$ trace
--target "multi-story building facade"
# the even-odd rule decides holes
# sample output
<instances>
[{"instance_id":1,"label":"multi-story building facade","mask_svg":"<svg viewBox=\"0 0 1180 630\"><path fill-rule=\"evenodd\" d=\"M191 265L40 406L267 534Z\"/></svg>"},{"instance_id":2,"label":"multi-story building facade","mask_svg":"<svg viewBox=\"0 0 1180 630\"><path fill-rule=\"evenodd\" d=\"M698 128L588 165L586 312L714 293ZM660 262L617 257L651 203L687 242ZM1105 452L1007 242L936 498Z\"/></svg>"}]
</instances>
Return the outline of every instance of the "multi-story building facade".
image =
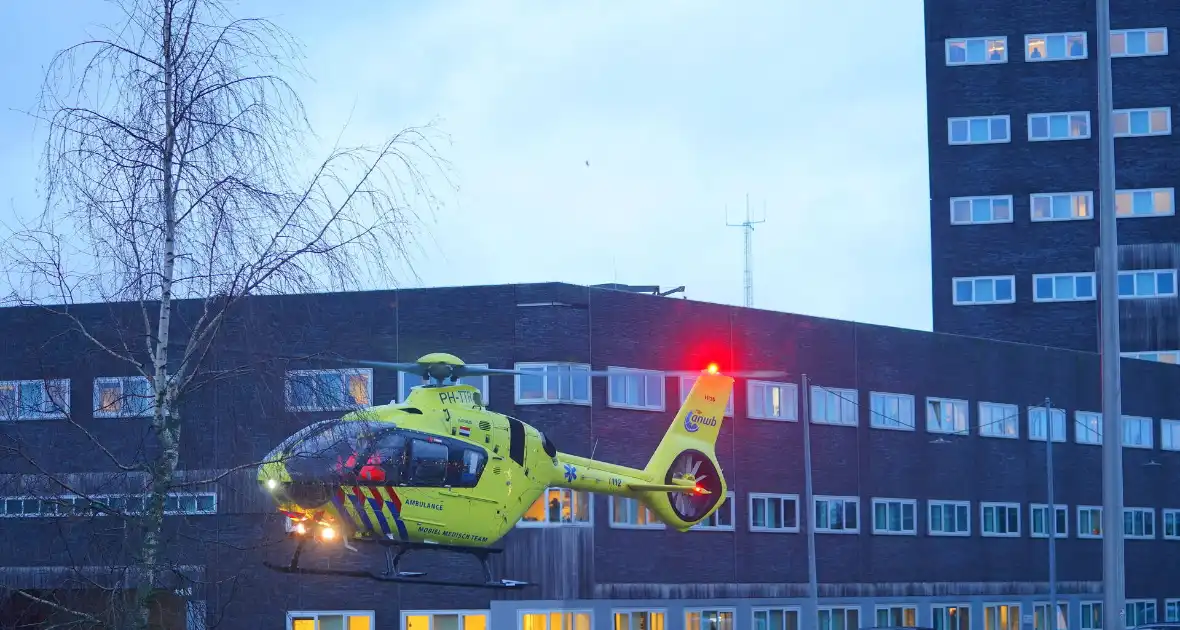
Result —
<instances>
[{"instance_id":1,"label":"multi-story building facade","mask_svg":"<svg viewBox=\"0 0 1180 630\"><path fill-rule=\"evenodd\" d=\"M1096 217L1098 186L1096 13L1094 0L980 3L952 0L925 3L934 330L1091 351L1099 349L1096 266L1100 227ZM1180 316L1177 309L1177 247L1180 237L1175 198L1180 140L1171 130L1175 95L1180 89L1180 69L1169 39L1180 27L1180 5L1152 0L1110 0L1116 170L1116 212L1118 217L1122 348L1125 356L1180 363Z\"/></svg>"},{"instance_id":2,"label":"multi-story building facade","mask_svg":"<svg viewBox=\"0 0 1180 630\"><path fill-rule=\"evenodd\" d=\"M205 365L209 378L183 405L180 468L191 486L166 506L166 618L196 628L472 630L798 629L808 580L806 531L815 517L820 629L835 630L904 623L949 630L1011 630L1019 619L1048 630L1047 533L1055 526L1061 615L1074 629L1097 630L1101 614L1101 431L1097 356L1086 352L906 330L562 284L542 284L250 298L231 316ZM501 575L539 584L523 592L418 586L270 573L260 563L284 561L292 550L281 519L255 480L254 465L288 434L361 405L404 398L412 384L397 373L275 358L324 353L375 360L411 360L431 351L449 351L474 364L537 370L537 375L474 379L488 406L541 428L562 451L641 467L663 434L692 381L662 373L716 363L724 369L783 369L789 376L777 381L738 380L716 450L731 490L726 504L704 524L685 534L667 530L634 502L550 490L505 539ZM137 499L135 463L145 461L143 408L117 402L146 384L131 369L70 330L70 321L25 308L0 310L0 405L1 473L0 626L63 614L14 594L20 588L46 599L135 581L117 569L128 553L126 527L65 509L94 497L130 507ZM1175 366L1124 361L1128 620L1180 620L1180 515L1180 399L1157 395L1180 387ZM118 339L117 328L136 319L137 305L87 305L70 312L104 340ZM466 559L439 555L407 559L404 569L471 578L479 573ZM339 406L315 409L288 385L309 378L339 389ZM332 548L306 552L303 565L357 566L382 560ZM811 422L815 506L805 504L802 419ZM1047 508L1046 446L1054 447L1055 509ZM618 377L589 378L588 370L614 369Z\"/></svg>"}]
</instances>

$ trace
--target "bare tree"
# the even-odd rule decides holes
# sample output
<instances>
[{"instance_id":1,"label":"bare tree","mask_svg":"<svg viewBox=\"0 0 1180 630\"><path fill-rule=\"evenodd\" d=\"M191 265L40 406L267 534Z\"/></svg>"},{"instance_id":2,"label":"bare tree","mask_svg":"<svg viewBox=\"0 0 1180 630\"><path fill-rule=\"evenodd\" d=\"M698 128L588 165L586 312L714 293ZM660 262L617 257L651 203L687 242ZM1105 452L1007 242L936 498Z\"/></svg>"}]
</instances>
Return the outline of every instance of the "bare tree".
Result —
<instances>
[{"instance_id":1,"label":"bare tree","mask_svg":"<svg viewBox=\"0 0 1180 630\"><path fill-rule=\"evenodd\" d=\"M146 497L136 558L138 572L136 628L147 628L150 594L160 579L163 516L169 491L174 488L181 442L181 402L200 381L203 361L234 305L245 296L381 286L394 276L392 263L407 263L418 219L415 207L435 211L441 202L431 191L437 184L451 186L449 166L436 149L434 126L407 128L377 146L334 148L322 162L304 157L312 136L296 91L286 78L298 73L299 45L268 20L234 17L218 0L116 0L123 22L56 55L46 75L36 117L48 126L45 160L46 206L39 216L14 228L7 248L15 304L35 305L64 317L91 345L147 379L154 455L139 462L115 461L116 467L144 474ZM90 329L70 306L83 301L138 303L137 331L124 328L118 336ZM200 304L192 320L180 326L173 320L181 300ZM101 454L117 458L95 440Z\"/></svg>"}]
</instances>

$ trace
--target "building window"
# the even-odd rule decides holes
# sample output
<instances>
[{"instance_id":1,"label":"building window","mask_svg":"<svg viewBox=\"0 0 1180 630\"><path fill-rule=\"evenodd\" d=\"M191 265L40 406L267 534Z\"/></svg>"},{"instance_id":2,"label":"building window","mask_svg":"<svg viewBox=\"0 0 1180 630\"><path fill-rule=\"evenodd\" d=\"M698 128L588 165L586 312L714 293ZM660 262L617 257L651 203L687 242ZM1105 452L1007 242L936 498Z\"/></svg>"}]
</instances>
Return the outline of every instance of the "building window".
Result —
<instances>
[{"instance_id":1,"label":"building window","mask_svg":"<svg viewBox=\"0 0 1180 630\"><path fill-rule=\"evenodd\" d=\"M765 532L784 532L793 533L799 531L799 495L789 494L748 493L749 507L750 531Z\"/></svg>"},{"instance_id":2,"label":"building window","mask_svg":"<svg viewBox=\"0 0 1180 630\"><path fill-rule=\"evenodd\" d=\"M871 392L870 397L870 425L874 428L907 430L911 431L915 430L914 409L914 399L913 395L891 393Z\"/></svg>"},{"instance_id":3,"label":"building window","mask_svg":"<svg viewBox=\"0 0 1180 630\"><path fill-rule=\"evenodd\" d=\"M726 497L721 504L710 516L691 527L690 530L719 531L733 531L735 518L734 491L728 491Z\"/></svg>"},{"instance_id":4,"label":"building window","mask_svg":"<svg viewBox=\"0 0 1180 630\"><path fill-rule=\"evenodd\" d=\"M860 610L858 606L822 606L817 609L818 617L818 630L860 630L859 615Z\"/></svg>"},{"instance_id":5,"label":"building window","mask_svg":"<svg viewBox=\"0 0 1180 630\"><path fill-rule=\"evenodd\" d=\"M1068 33L1034 34L1025 35L1025 60L1031 62L1069 60L1086 59L1088 55L1087 36L1086 32L1072 32Z\"/></svg>"},{"instance_id":6,"label":"building window","mask_svg":"<svg viewBox=\"0 0 1180 630\"><path fill-rule=\"evenodd\" d=\"M1020 435L1019 428L1019 413L1017 405L986 402L979 402L978 421L980 436L1018 439Z\"/></svg>"},{"instance_id":7,"label":"building window","mask_svg":"<svg viewBox=\"0 0 1180 630\"><path fill-rule=\"evenodd\" d=\"M144 494L91 494L86 496L64 495L50 497L14 496L0 497L0 517L17 518L35 518L85 516L120 516L145 514L150 495ZM165 516L192 515L208 515L217 513L217 494L212 492L173 492L165 495L164 512Z\"/></svg>"},{"instance_id":8,"label":"building window","mask_svg":"<svg viewBox=\"0 0 1180 630\"><path fill-rule=\"evenodd\" d=\"M572 404L589 405L591 401L590 388L590 366L586 364L564 363L515 363L516 370L535 374L515 376L516 404Z\"/></svg>"},{"instance_id":9,"label":"building window","mask_svg":"<svg viewBox=\"0 0 1180 630\"><path fill-rule=\"evenodd\" d=\"M1086 139L1090 137L1090 113L1085 111L1076 112L1061 112L1029 114L1027 118L1028 126L1028 142Z\"/></svg>"},{"instance_id":10,"label":"building window","mask_svg":"<svg viewBox=\"0 0 1180 630\"><path fill-rule=\"evenodd\" d=\"M1118 279L1118 291L1120 299L1136 299L1166 297L1176 297L1176 270L1168 270L1152 270L1120 271Z\"/></svg>"},{"instance_id":11,"label":"building window","mask_svg":"<svg viewBox=\"0 0 1180 630\"><path fill-rule=\"evenodd\" d=\"M917 609L915 605L899 605L877 606L875 610L876 616L876 627L912 628L917 627L916 617Z\"/></svg>"},{"instance_id":12,"label":"building window","mask_svg":"<svg viewBox=\"0 0 1180 630\"><path fill-rule=\"evenodd\" d=\"M747 384L748 411L747 416L753 419L797 421L798 417L798 389L795 384L749 380Z\"/></svg>"},{"instance_id":13,"label":"building window","mask_svg":"<svg viewBox=\"0 0 1180 630\"><path fill-rule=\"evenodd\" d=\"M609 520L611 528L636 529L661 529L665 528L664 522L660 521L652 510L635 499L617 496L610 496L609 501Z\"/></svg>"},{"instance_id":14,"label":"building window","mask_svg":"<svg viewBox=\"0 0 1180 630\"><path fill-rule=\"evenodd\" d=\"M1122 190L1116 191L1116 215L1121 218L1132 217L1147 217L1170 216L1175 214L1173 188L1154 188L1152 189L1144 189Z\"/></svg>"},{"instance_id":15,"label":"building window","mask_svg":"<svg viewBox=\"0 0 1180 630\"><path fill-rule=\"evenodd\" d=\"M1006 223L1011 223L1013 219L1012 208L1014 198L1010 195L995 196L958 197L950 199L951 225Z\"/></svg>"},{"instance_id":16,"label":"building window","mask_svg":"<svg viewBox=\"0 0 1180 630\"><path fill-rule=\"evenodd\" d=\"M753 630L800 630L800 607L774 607L772 608L756 608L752 609L753 621Z\"/></svg>"},{"instance_id":17,"label":"building window","mask_svg":"<svg viewBox=\"0 0 1180 630\"><path fill-rule=\"evenodd\" d=\"M612 610L614 622L614 630L666 630L665 620L666 614L664 610L636 610L617 609Z\"/></svg>"},{"instance_id":18,"label":"building window","mask_svg":"<svg viewBox=\"0 0 1180 630\"><path fill-rule=\"evenodd\" d=\"M592 495L588 492L563 488L548 488L523 515L517 526L533 527L544 526L588 526L592 524Z\"/></svg>"},{"instance_id":19,"label":"building window","mask_svg":"<svg viewBox=\"0 0 1180 630\"><path fill-rule=\"evenodd\" d=\"M154 411L154 393L146 376L127 376L125 377L102 377L94 379L94 417L140 417L152 415Z\"/></svg>"},{"instance_id":20,"label":"building window","mask_svg":"<svg viewBox=\"0 0 1180 630\"><path fill-rule=\"evenodd\" d=\"M1046 437L1046 409L1042 406L1029 406L1028 412L1029 440L1044 441ZM1057 442L1066 442L1066 412L1062 409L1052 408L1051 413L1052 441Z\"/></svg>"},{"instance_id":21,"label":"building window","mask_svg":"<svg viewBox=\"0 0 1180 630\"><path fill-rule=\"evenodd\" d=\"M831 388L814 385L811 388L811 404L810 417L812 423L821 424L852 426L858 426L857 402L858 392L854 389Z\"/></svg>"},{"instance_id":22,"label":"building window","mask_svg":"<svg viewBox=\"0 0 1180 630\"><path fill-rule=\"evenodd\" d=\"M969 511L969 502L963 501L947 501L929 500L928 505L928 528L930 536L969 536L971 531Z\"/></svg>"},{"instance_id":23,"label":"building window","mask_svg":"<svg viewBox=\"0 0 1180 630\"><path fill-rule=\"evenodd\" d=\"M402 630L488 630L490 610L455 610L453 611L402 611ZM353 630L348 625L337 630ZM314 630L328 630L322 627Z\"/></svg>"},{"instance_id":24,"label":"building window","mask_svg":"<svg viewBox=\"0 0 1180 630\"><path fill-rule=\"evenodd\" d=\"M1030 535L1035 538L1047 538L1049 533L1048 526L1048 504L1030 504ZM1056 526L1055 537L1060 538L1068 537L1068 506L1054 504L1054 509L1056 516Z\"/></svg>"},{"instance_id":25,"label":"building window","mask_svg":"<svg viewBox=\"0 0 1180 630\"><path fill-rule=\"evenodd\" d=\"M1004 143L1010 142L1010 118L1007 114L997 116L959 117L948 118L949 145L958 145Z\"/></svg>"},{"instance_id":26,"label":"building window","mask_svg":"<svg viewBox=\"0 0 1180 630\"><path fill-rule=\"evenodd\" d=\"M34 380L4 381L0 382L0 420L26 420L66 418L70 412L70 383L68 379L54 379L50 380Z\"/></svg>"},{"instance_id":27,"label":"building window","mask_svg":"<svg viewBox=\"0 0 1180 630\"><path fill-rule=\"evenodd\" d=\"M1161 419L1161 450L1180 451L1180 421L1171 419Z\"/></svg>"},{"instance_id":28,"label":"building window","mask_svg":"<svg viewBox=\"0 0 1180 630\"><path fill-rule=\"evenodd\" d=\"M1123 526L1124 532L1124 537L1130 539L1155 539L1154 518L1155 514L1153 508L1124 508L1123 514L1124 518Z\"/></svg>"},{"instance_id":29,"label":"building window","mask_svg":"<svg viewBox=\"0 0 1180 630\"><path fill-rule=\"evenodd\" d=\"M1020 537L1020 503L985 503L981 504L981 534L986 537Z\"/></svg>"},{"instance_id":30,"label":"building window","mask_svg":"<svg viewBox=\"0 0 1180 630\"><path fill-rule=\"evenodd\" d=\"M1180 364L1180 351L1171 350L1165 351L1152 351L1130 352L1121 352L1121 357L1172 364Z\"/></svg>"},{"instance_id":31,"label":"building window","mask_svg":"<svg viewBox=\"0 0 1180 630\"><path fill-rule=\"evenodd\" d=\"M1102 626L1102 602L1083 602L1079 605L1081 614L1080 625L1081 630L1101 630Z\"/></svg>"},{"instance_id":32,"label":"building window","mask_svg":"<svg viewBox=\"0 0 1180 630\"><path fill-rule=\"evenodd\" d=\"M911 499L899 499L873 498L872 503L874 512L873 529L873 534L895 534L916 535L916 501Z\"/></svg>"},{"instance_id":33,"label":"building window","mask_svg":"<svg viewBox=\"0 0 1180 630\"><path fill-rule=\"evenodd\" d=\"M948 605L940 604L932 606L932 627L937 630L971 630L970 619L970 604L960 604Z\"/></svg>"},{"instance_id":34,"label":"building window","mask_svg":"<svg viewBox=\"0 0 1180 630\"><path fill-rule=\"evenodd\" d=\"M1125 622L1127 628L1132 628L1143 625L1157 623L1157 608L1155 600L1140 599L1138 600L1129 600L1125 602L1126 611Z\"/></svg>"},{"instance_id":35,"label":"building window","mask_svg":"<svg viewBox=\"0 0 1180 630\"><path fill-rule=\"evenodd\" d=\"M683 405L696 381L698 376L682 376L679 377L680 400L680 404ZM731 384L730 394L728 402L724 413L726 417L733 417L734 413L734 406L733 385Z\"/></svg>"},{"instance_id":36,"label":"building window","mask_svg":"<svg viewBox=\"0 0 1180 630\"><path fill-rule=\"evenodd\" d=\"M953 278L953 305L961 305L1009 304L1015 302L1014 288L1015 276L1001 276L961 277Z\"/></svg>"},{"instance_id":37,"label":"building window","mask_svg":"<svg viewBox=\"0 0 1180 630\"><path fill-rule=\"evenodd\" d=\"M1030 194L1030 220L1034 222L1084 220L1093 219L1093 191L1077 191L1075 192L1040 193Z\"/></svg>"},{"instance_id":38,"label":"building window","mask_svg":"<svg viewBox=\"0 0 1180 630\"><path fill-rule=\"evenodd\" d=\"M592 630L592 614L590 610L549 610L545 611L533 610L529 610L520 612L520 630Z\"/></svg>"},{"instance_id":39,"label":"building window","mask_svg":"<svg viewBox=\"0 0 1180 630\"><path fill-rule=\"evenodd\" d=\"M816 532L835 533L859 533L859 497L815 496L814 520Z\"/></svg>"},{"instance_id":40,"label":"building window","mask_svg":"<svg viewBox=\"0 0 1180 630\"><path fill-rule=\"evenodd\" d=\"M1021 630L1021 625L1020 604L985 604L983 609L984 615L984 630Z\"/></svg>"},{"instance_id":41,"label":"building window","mask_svg":"<svg viewBox=\"0 0 1180 630\"><path fill-rule=\"evenodd\" d=\"M963 400L940 398L927 398L927 431L934 433L947 433L966 434L968 430L968 410L967 401Z\"/></svg>"},{"instance_id":42,"label":"building window","mask_svg":"<svg viewBox=\"0 0 1180 630\"><path fill-rule=\"evenodd\" d=\"M946 49L946 66L1007 63L1007 53L1006 44L1008 39L1004 36L994 36L992 37L957 38L948 38L945 43Z\"/></svg>"},{"instance_id":43,"label":"building window","mask_svg":"<svg viewBox=\"0 0 1180 630\"><path fill-rule=\"evenodd\" d=\"M1170 121L1171 117L1170 107L1159 107L1155 108L1125 109L1113 111L1113 129L1115 137L1127 137L1165 135L1170 135L1171 131Z\"/></svg>"},{"instance_id":44,"label":"building window","mask_svg":"<svg viewBox=\"0 0 1180 630\"><path fill-rule=\"evenodd\" d=\"M1068 603L1058 603L1055 627L1050 627L1050 623L1047 618L1049 616L1050 604L1046 603L1034 603L1034 630L1068 630Z\"/></svg>"},{"instance_id":45,"label":"building window","mask_svg":"<svg viewBox=\"0 0 1180 630\"><path fill-rule=\"evenodd\" d=\"M1162 516L1164 527L1163 538L1168 539L1180 539L1180 510L1174 509L1162 509Z\"/></svg>"},{"instance_id":46,"label":"building window","mask_svg":"<svg viewBox=\"0 0 1180 630\"><path fill-rule=\"evenodd\" d=\"M1149 449L1153 448L1153 424L1151 418L1135 416L1122 415L1123 437L1123 446L1127 447L1144 448Z\"/></svg>"},{"instance_id":47,"label":"building window","mask_svg":"<svg viewBox=\"0 0 1180 630\"><path fill-rule=\"evenodd\" d=\"M608 367L608 407L653 411L665 411L665 374L659 371L614 367Z\"/></svg>"},{"instance_id":48,"label":"building window","mask_svg":"<svg viewBox=\"0 0 1180 630\"><path fill-rule=\"evenodd\" d=\"M399 395L397 400L404 403L408 398L413 388L422 384L422 380L416 375L398 372L398 387ZM468 385L477 389L480 393L482 406L488 406L489 376L481 376L465 377L458 380L458 384ZM468 367L488 368L490 364L474 364L468 363Z\"/></svg>"},{"instance_id":49,"label":"building window","mask_svg":"<svg viewBox=\"0 0 1180 630\"><path fill-rule=\"evenodd\" d=\"M372 405L372 369L359 369L295 370L288 370L286 377L286 398L288 411L338 411L351 410Z\"/></svg>"},{"instance_id":50,"label":"building window","mask_svg":"<svg viewBox=\"0 0 1180 630\"><path fill-rule=\"evenodd\" d=\"M1077 528L1079 538L1101 538L1102 534L1102 508L1099 506L1079 506L1077 508L1078 523Z\"/></svg>"},{"instance_id":51,"label":"building window","mask_svg":"<svg viewBox=\"0 0 1180 630\"><path fill-rule=\"evenodd\" d=\"M1167 623L1173 623L1180 622L1180 599L1165 599L1165 617L1164 621Z\"/></svg>"},{"instance_id":52,"label":"building window","mask_svg":"<svg viewBox=\"0 0 1180 630\"><path fill-rule=\"evenodd\" d=\"M731 608L723 609L693 609L685 610L685 630L734 630L734 622L735 610Z\"/></svg>"},{"instance_id":53,"label":"building window","mask_svg":"<svg viewBox=\"0 0 1180 630\"><path fill-rule=\"evenodd\" d=\"M330 628L335 628L341 630L375 630L375 612L371 611L288 611L286 618L286 630L324 630Z\"/></svg>"},{"instance_id":54,"label":"building window","mask_svg":"<svg viewBox=\"0 0 1180 630\"><path fill-rule=\"evenodd\" d=\"M1081 444L1102 445L1103 428L1102 414L1097 412L1075 411L1075 442Z\"/></svg>"},{"instance_id":55,"label":"building window","mask_svg":"<svg viewBox=\"0 0 1180 630\"><path fill-rule=\"evenodd\" d=\"M1092 271L1081 273L1039 274L1033 275L1034 302L1092 301L1096 298L1095 275Z\"/></svg>"},{"instance_id":56,"label":"building window","mask_svg":"<svg viewBox=\"0 0 1180 630\"><path fill-rule=\"evenodd\" d=\"M1168 40L1166 28L1145 28L1143 29L1123 29L1111 31L1110 46L1110 53L1112 57L1126 57L1164 55L1168 55Z\"/></svg>"}]
</instances>

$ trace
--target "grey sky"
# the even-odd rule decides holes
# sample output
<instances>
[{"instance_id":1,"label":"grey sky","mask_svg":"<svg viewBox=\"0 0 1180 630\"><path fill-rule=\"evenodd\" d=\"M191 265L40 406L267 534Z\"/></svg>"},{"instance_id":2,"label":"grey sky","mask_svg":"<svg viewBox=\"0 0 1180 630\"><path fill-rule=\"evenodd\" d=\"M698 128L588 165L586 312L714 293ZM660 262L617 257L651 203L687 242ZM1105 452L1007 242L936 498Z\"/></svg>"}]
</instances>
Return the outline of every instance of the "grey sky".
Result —
<instances>
[{"instance_id":1,"label":"grey sky","mask_svg":"<svg viewBox=\"0 0 1180 630\"><path fill-rule=\"evenodd\" d=\"M655 2L464 0L441 2L292 1L252 0L238 4L241 13L271 17L306 44L306 67L316 82L301 87L313 124L326 141L334 140L347 122L344 142L375 142L399 128L437 119L454 142L444 153L454 164L460 189L428 227L431 238L415 262L424 286L549 281L685 285L692 298L740 305L742 298L742 237L738 228L725 228L727 204L731 221L741 220L746 192L759 215L765 201L767 220L755 233L755 299L758 307L929 330L931 325L922 2L751 0L740 3L660 0ZM0 3L0 107L0 214L36 210L37 143L30 118L13 110L32 106L44 66L55 51L78 40L109 11L99 0Z\"/></svg>"}]
</instances>

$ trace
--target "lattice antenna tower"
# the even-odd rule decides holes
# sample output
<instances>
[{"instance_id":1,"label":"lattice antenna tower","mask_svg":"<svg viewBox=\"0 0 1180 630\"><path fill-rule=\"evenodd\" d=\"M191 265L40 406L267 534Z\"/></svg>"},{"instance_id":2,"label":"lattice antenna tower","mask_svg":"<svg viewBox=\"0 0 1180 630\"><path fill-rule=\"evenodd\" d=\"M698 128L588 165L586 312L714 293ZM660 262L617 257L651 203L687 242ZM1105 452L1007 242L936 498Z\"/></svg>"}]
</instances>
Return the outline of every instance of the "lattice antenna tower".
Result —
<instances>
[{"instance_id":1,"label":"lattice antenna tower","mask_svg":"<svg viewBox=\"0 0 1180 630\"><path fill-rule=\"evenodd\" d=\"M745 203L746 217L743 223L729 223L727 213L727 226L742 228L744 235L744 276L743 280L744 288L744 305L752 308L754 304L753 289L753 239L754 225L765 222L765 203L764 201L763 218L756 220L752 220L749 198L747 193Z\"/></svg>"}]
</instances>

